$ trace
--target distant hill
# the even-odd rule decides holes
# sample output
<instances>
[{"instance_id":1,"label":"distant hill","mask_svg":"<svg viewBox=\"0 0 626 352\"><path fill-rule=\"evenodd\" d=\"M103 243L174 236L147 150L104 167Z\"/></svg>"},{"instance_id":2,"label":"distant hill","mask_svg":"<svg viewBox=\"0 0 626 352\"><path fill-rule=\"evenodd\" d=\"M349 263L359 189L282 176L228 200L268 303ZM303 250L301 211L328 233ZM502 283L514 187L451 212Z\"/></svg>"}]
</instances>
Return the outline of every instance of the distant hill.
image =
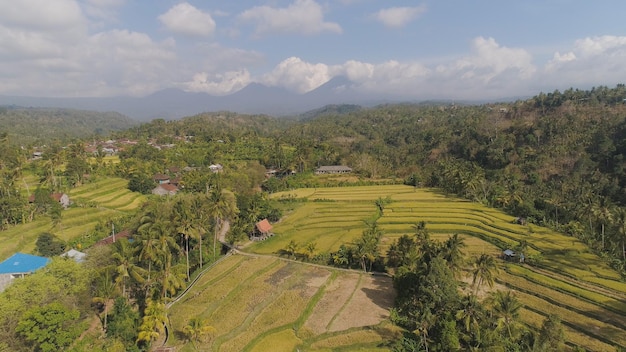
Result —
<instances>
[{"instance_id":1,"label":"distant hill","mask_svg":"<svg viewBox=\"0 0 626 352\"><path fill-rule=\"evenodd\" d=\"M54 108L30 108L11 106L0 106L0 133L7 133L14 142L19 144L44 143L54 140L69 140L75 138L83 139L95 135L105 135L113 131L120 131L135 126L137 122L125 116L115 112L100 112Z\"/></svg>"},{"instance_id":2,"label":"distant hill","mask_svg":"<svg viewBox=\"0 0 626 352\"><path fill-rule=\"evenodd\" d=\"M267 114L275 117L294 116L327 105L355 104L369 107L384 103L394 103L393 99L364 93L360 90L358 85L345 77L335 77L316 89L303 94L298 94L282 88L270 87L257 83L252 83L237 92L223 96L215 96L204 93L187 92L177 89L165 89L143 97L70 98L51 98L0 96L0 105L12 105L34 107L49 107L101 111L114 111L141 121L146 121L158 118L175 119L207 112L228 111L244 114Z\"/></svg>"},{"instance_id":3,"label":"distant hill","mask_svg":"<svg viewBox=\"0 0 626 352\"><path fill-rule=\"evenodd\" d=\"M327 105L321 108L308 111L300 115L299 119L303 121L309 121L321 116L334 115L342 115L361 110L362 108L361 106L352 104L342 104L338 105L332 104L331 105Z\"/></svg>"}]
</instances>

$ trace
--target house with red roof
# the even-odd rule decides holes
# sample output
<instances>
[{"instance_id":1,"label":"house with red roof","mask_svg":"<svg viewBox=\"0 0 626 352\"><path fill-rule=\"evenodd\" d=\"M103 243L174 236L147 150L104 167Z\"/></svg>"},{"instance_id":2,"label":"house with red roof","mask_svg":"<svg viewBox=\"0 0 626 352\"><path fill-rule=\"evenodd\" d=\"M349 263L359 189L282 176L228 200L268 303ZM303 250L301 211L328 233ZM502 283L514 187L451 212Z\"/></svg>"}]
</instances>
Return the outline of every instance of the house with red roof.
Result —
<instances>
[{"instance_id":1,"label":"house with red roof","mask_svg":"<svg viewBox=\"0 0 626 352\"><path fill-rule=\"evenodd\" d=\"M274 235L271 231L272 230L272 226L267 219L263 219L255 224L255 227L253 232L251 235L251 240L255 241L259 241L264 240Z\"/></svg>"}]
</instances>

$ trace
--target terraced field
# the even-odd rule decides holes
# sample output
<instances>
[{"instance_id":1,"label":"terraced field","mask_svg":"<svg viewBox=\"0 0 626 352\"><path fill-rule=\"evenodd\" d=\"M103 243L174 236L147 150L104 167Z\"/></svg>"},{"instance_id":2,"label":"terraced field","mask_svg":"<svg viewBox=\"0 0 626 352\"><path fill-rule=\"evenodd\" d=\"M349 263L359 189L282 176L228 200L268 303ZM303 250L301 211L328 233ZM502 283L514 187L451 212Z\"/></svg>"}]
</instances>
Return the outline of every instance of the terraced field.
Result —
<instances>
[{"instance_id":1,"label":"terraced field","mask_svg":"<svg viewBox=\"0 0 626 352\"><path fill-rule=\"evenodd\" d=\"M215 329L215 333L196 345L201 351L293 351L297 349L309 351L330 351L338 348L363 351L390 351L384 345L398 335L398 330L388 322L388 312L393 303L393 295L390 278L372 276L359 272L353 272L289 261L273 257L261 257L234 255L223 260L205 274L184 297L169 309L170 328L172 332L167 346L176 346L178 351L194 351L194 346L184 340L183 329L191 318L200 318Z\"/></svg>"},{"instance_id":2,"label":"terraced field","mask_svg":"<svg viewBox=\"0 0 626 352\"><path fill-rule=\"evenodd\" d=\"M36 240L41 233L50 232L67 242L80 237L90 232L98 222L133 211L145 201L145 196L126 189L127 181L119 178L104 178L74 189L69 194L71 200L79 206L73 207L63 211L60 224L55 226L49 218L43 217L33 222L11 228L5 231L0 231L0 262L16 252L33 253Z\"/></svg>"},{"instance_id":3,"label":"terraced field","mask_svg":"<svg viewBox=\"0 0 626 352\"><path fill-rule=\"evenodd\" d=\"M566 328L568 344L580 346L593 351L611 351L616 346L626 346L626 283L622 281L619 274L606 265L581 242L571 237L534 225L523 226L516 224L513 217L478 204L447 196L436 191L405 186L372 186L368 187L353 187L306 189L277 194L273 197L287 197L306 198L307 202L297 203L296 209L274 226L275 237L250 247L253 252L265 254L277 253L293 240L301 244L315 241L319 252L337 250L342 243L349 243L359 236L365 227L364 220L371 218L376 212L374 201L380 197L391 199L378 223L384 234L383 253L391 242L402 235L415 233L412 226L423 220L433 237L444 239L457 232L467 242L466 255L470 257L484 253L490 253L497 256L503 249L515 247L523 239L529 244L528 255L539 254L541 259L533 266L501 261L502 270L498 278L499 283L512 289L526 306L522 315L524 322L538 328L547 314L553 312L560 315Z\"/></svg>"}]
</instances>

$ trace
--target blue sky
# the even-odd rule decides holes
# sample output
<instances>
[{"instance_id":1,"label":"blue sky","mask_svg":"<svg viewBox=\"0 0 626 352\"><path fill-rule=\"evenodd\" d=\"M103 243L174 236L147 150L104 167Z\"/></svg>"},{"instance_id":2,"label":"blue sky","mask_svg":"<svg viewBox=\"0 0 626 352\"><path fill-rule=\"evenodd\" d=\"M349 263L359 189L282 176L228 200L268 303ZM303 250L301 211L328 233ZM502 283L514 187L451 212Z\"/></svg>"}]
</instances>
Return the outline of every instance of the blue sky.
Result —
<instances>
[{"instance_id":1,"label":"blue sky","mask_svg":"<svg viewBox=\"0 0 626 352\"><path fill-rule=\"evenodd\" d=\"M626 28L623 24L626 1L611 0L599 2L555 0L495 1L440 0L420 1L345 0L189 1L157 0L0 0L0 91L1 95L56 96L143 96L168 87L219 95L230 94L254 82L302 93L312 90L336 76L346 76L353 82L355 89L417 100L438 98L453 99L494 99L529 95L572 87L583 89L626 82Z\"/></svg>"}]
</instances>

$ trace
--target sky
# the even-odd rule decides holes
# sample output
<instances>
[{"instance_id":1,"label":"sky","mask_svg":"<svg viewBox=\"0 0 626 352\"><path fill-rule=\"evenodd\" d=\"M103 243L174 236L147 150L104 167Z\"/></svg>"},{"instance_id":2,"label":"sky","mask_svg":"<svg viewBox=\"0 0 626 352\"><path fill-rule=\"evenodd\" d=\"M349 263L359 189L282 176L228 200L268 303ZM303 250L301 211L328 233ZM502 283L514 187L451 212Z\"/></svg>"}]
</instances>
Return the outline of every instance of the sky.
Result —
<instances>
[{"instance_id":1,"label":"sky","mask_svg":"<svg viewBox=\"0 0 626 352\"><path fill-rule=\"evenodd\" d=\"M582 89L626 83L626 0L589 1L545 0L504 1L500 0L437 0L415 1L391 0L221 0L0 0L0 95L51 97L145 96L166 88L220 95L231 94L254 82L302 93L313 90L334 77L347 77L357 89L370 93L391 95L415 100L438 99L498 99L532 95L571 88Z\"/></svg>"}]
</instances>

